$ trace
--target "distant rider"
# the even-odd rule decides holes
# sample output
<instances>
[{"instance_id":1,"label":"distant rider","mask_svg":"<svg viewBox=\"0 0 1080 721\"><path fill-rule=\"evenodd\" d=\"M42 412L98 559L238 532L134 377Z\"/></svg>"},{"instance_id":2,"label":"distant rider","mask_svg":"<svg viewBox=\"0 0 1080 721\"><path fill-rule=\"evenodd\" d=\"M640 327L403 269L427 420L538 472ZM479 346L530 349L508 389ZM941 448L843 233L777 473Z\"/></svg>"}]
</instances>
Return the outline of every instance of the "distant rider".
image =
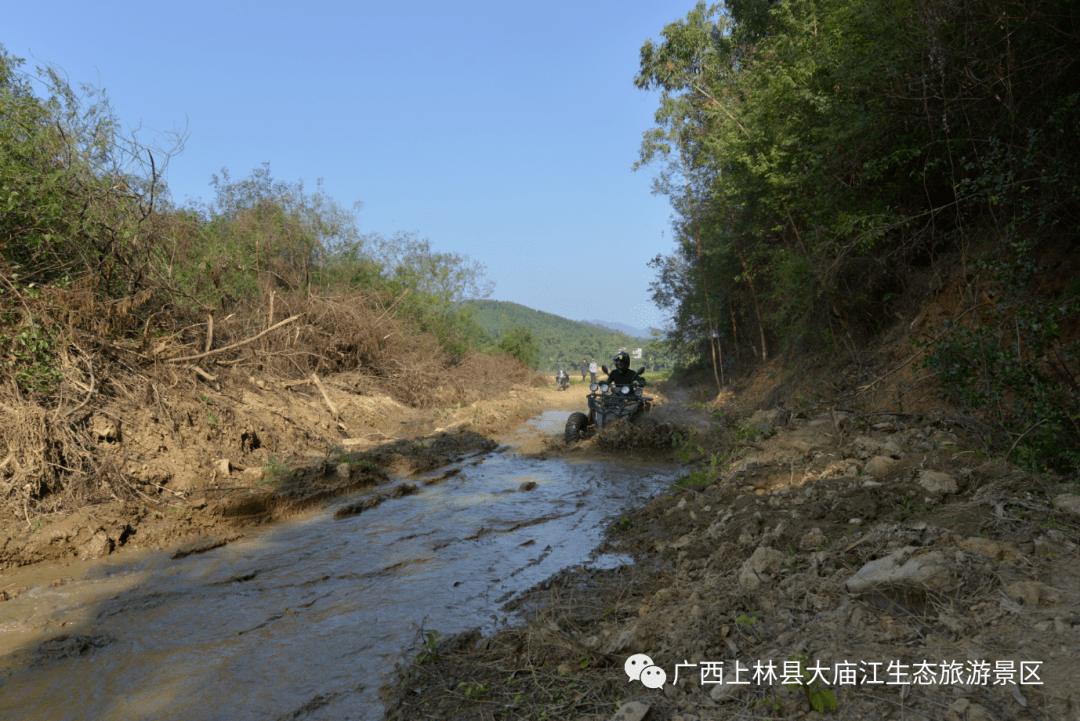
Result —
<instances>
[{"instance_id":1,"label":"distant rider","mask_svg":"<svg viewBox=\"0 0 1080 721\"><path fill-rule=\"evenodd\" d=\"M615 385L628 385L634 383L642 386L646 385L645 379L636 372L630 368L630 357L628 353L624 351L617 354L614 359L615 369L608 373L608 382Z\"/></svg>"}]
</instances>

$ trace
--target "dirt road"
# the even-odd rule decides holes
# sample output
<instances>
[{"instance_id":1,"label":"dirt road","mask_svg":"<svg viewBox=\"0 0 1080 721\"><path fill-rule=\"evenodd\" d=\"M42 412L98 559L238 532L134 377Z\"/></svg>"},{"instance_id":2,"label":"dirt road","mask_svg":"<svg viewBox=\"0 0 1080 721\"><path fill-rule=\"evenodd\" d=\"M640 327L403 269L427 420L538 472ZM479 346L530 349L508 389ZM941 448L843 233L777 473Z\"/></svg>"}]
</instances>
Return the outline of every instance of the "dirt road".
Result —
<instances>
[{"instance_id":1,"label":"dirt road","mask_svg":"<svg viewBox=\"0 0 1080 721\"><path fill-rule=\"evenodd\" d=\"M568 414L560 408L543 414L512 434L528 442L514 447L459 442L478 434L453 429L408 441L412 453L384 454L384 468L396 463L410 477L382 481L373 470L373 485L314 505L302 515L260 528L247 527L226 545L121 551L99 560L73 563L74 583L43 584L3 604L0 628L0 692L6 711L16 717L56 721L79 718L237 719L304 718L375 720L383 716L376 692L425 625L458 632L479 625L493 629L513 620L503 604L564 568L586 564L602 569L625 562L625 556L594 556L608 517L617 517L638 499L664 490L676 477L672 465L601 457L577 450L563 454L551 440ZM522 445L550 446L560 452L521 453ZM452 459L450 466L424 470L432 457ZM361 468L378 455L374 452L352 463Z\"/></svg>"},{"instance_id":2,"label":"dirt road","mask_svg":"<svg viewBox=\"0 0 1080 721\"><path fill-rule=\"evenodd\" d=\"M492 719L683 719L814 717L833 708L843 718L925 718L974 721L991 718L1073 718L1080 707L1080 560L1076 541L1080 508L1073 488L1049 476L1034 477L983 451L976 423L952 416L768 409L749 416L733 412L735 398L691 407L673 390L656 416L683 426L677 445L651 454L684 463L685 477L667 493L645 500L610 527L605 551L632 555L637 563L609 570L568 570L546 580L512 604L532 621L485 637L469 634L432 637L385 690L389 718ZM302 514L346 492L375 500L389 496L388 478L427 471L465 454L510 441L527 457L634 459L633 454L594 438L566 449L551 430L518 432L525 420L545 410L581 409L586 391L579 384L568 392L518 387L504 397L459 408L384 418L379 430L303 465L271 487L190 494L175 514L139 510L69 519L6 540L31 566L4 572L0 593L9 598L27 585L55 583L81 572L79 554L172 543L180 555L219 547L251 525ZM626 662L642 653L666 676L657 689L627 678Z\"/></svg>"}]
</instances>

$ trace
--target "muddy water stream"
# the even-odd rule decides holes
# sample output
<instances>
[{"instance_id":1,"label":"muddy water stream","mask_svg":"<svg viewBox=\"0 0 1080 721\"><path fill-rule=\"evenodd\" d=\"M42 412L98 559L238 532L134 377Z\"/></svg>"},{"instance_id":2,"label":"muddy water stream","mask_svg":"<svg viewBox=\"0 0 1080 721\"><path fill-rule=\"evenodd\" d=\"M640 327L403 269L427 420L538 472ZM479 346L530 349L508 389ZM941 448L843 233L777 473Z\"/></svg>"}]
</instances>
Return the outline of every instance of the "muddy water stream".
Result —
<instances>
[{"instance_id":1,"label":"muddy water stream","mask_svg":"<svg viewBox=\"0 0 1080 721\"><path fill-rule=\"evenodd\" d=\"M616 565L629 559L594 555L606 520L672 482L672 468L606 461L537 460L518 456L506 450L462 463L459 475L352 517L335 521L332 506L311 517L256 530L226 547L174 561L160 551L97 565L82 578L61 587L40 587L0 606L0 719L381 719L377 690L422 628L450 632L515 622L500 609L509 599L561 569L578 564ZM531 480L536 488L518 490Z\"/></svg>"}]
</instances>

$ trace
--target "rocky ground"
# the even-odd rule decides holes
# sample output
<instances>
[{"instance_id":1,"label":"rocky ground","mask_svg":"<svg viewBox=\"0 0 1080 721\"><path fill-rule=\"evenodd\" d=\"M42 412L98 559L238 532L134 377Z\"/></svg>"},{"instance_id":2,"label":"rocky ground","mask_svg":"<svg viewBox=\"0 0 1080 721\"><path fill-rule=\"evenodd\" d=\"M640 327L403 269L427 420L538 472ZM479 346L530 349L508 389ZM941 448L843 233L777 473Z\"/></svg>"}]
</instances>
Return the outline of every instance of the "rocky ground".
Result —
<instances>
[{"instance_id":1,"label":"rocky ground","mask_svg":"<svg viewBox=\"0 0 1080 721\"><path fill-rule=\"evenodd\" d=\"M1076 545L1080 503L1075 484L1027 474L984 450L980 424L969 418L809 409L801 413L769 408L734 422L731 397L691 408L674 389L665 411L693 428L678 450L687 473L673 489L613 523L604 550L632 554L637 563L609 571L570 569L513 602L529 622L485 639L474 633L448 638L426 635L416 656L401 666L396 684L386 689L389 719L532 719L705 721L724 718L893 718L897 719L1080 719L1080 559ZM602 453L595 438L563 452L553 443L546 453Z\"/></svg>"}]
</instances>

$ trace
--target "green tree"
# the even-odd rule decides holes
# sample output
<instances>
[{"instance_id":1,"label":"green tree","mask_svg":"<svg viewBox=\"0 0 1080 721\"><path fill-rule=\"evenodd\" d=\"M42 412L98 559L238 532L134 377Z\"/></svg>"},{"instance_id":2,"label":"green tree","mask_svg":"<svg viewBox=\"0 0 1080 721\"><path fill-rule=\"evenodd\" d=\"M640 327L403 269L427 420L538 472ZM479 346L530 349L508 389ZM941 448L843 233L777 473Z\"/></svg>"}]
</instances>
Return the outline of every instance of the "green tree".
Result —
<instances>
[{"instance_id":1,"label":"green tree","mask_svg":"<svg viewBox=\"0 0 1080 721\"><path fill-rule=\"evenodd\" d=\"M368 238L372 256L386 268L390 277L401 286L413 289L428 295L445 307L460 303L490 297L495 284L486 278L482 264L462 254L434 251L428 239L419 237L412 233L402 232L388 238L376 235Z\"/></svg>"},{"instance_id":2,"label":"green tree","mask_svg":"<svg viewBox=\"0 0 1080 721\"><path fill-rule=\"evenodd\" d=\"M656 126L644 135L639 164L658 168L654 189L672 199L676 245L671 262L662 260L654 297L669 304L687 336L699 344L711 307L719 328L731 321L732 336L764 358L770 345L790 346L828 342L879 327L913 263L958 247L976 220L1002 230L1003 205L1021 200L1021 194L1054 189L1057 218L1073 200L1053 178L1073 177L1075 143L1056 155L1048 143L1036 151L1017 139L1050 137L1038 132L1080 89L1073 67L1080 42L1063 0L1027 5L1011 2L959 4L944 16L917 1L872 0L857 4L844 0L731 0L719 5L697 4L685 18L664 27L660 40L643 44L637 86L661 91ZM692 282L696 271L709 282Z\"/></svg>"},{"instance_id":3,"label":"green tree","mask_svg":"<svg viewBox=\"0 0 1080 721\"><path fill-rule=\"evenodd\" d=\"M538 367L540 359L540 353L535 341L531 329L520 326L514 326L499 338L495 346L498 351L512 355L518 360L534 368Z\"/></svg>"},{"instance_id":4,"label":"green tree","mask_svg":"<svg viewBox=\"0 0 1080 721\"><path fill-rule=\"evenodd\" d=\"M170 242L161 248L158 259L164 274L182 294L205 305L216 305L224 300L257 294L264 285L290 291L347 280L362 284L371 281L382 272L365 252L365 240L358 231L354 212L342 207L322 190L321 180L313 193L306 190L302 182L275 181L267 163L235 182L226 168L210 179L215 195L210 204L192 205L175 211L176 227Z\"/></svg>"},{"instance_id":5,"label":"green tree","mask_svg":"<svg viewBox=\"0 0 1080 721\"><path fill-rule=\"evenodd\" d=\"M55 282L70 283L78 275L111 298L132 295L146 288L150 266L146 251L155 236L155 204L163 190L159 177L171 150L154 152L139 145L134 137L124 134L106 96L89 85L75 91L55 68L48 66L31 75L21 69L25 61L10 55L0 45L0 257L9 264L19 284L48 285ZM43 89L43 98L32 92L36 84Z\"/></svg>"}]
</instances>

